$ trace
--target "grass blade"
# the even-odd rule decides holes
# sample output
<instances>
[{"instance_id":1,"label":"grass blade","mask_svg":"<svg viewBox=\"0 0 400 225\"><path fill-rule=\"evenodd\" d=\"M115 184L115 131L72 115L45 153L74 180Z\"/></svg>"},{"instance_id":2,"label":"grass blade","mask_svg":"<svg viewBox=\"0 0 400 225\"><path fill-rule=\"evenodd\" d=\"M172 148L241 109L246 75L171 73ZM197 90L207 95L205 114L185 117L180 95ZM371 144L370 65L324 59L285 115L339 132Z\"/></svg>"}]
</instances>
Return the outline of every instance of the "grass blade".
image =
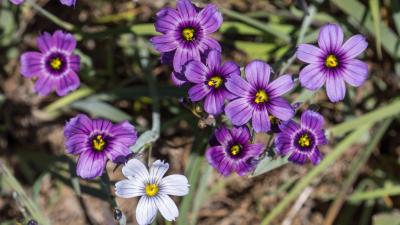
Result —
<instances>
[{"instance_id":1,"label":"grass blade","mask_svg":"<svg viewBox=\"0 0 400 225\"><path fill-rule=\"evenodd\" d=\"M381 19L380 14L380 10L379 1L377 0L369 0L369 5L372 16L376 39L376 46L379 60L380 59L382 59L381 37L380 24Z\"/></svg>"}]
</instances>

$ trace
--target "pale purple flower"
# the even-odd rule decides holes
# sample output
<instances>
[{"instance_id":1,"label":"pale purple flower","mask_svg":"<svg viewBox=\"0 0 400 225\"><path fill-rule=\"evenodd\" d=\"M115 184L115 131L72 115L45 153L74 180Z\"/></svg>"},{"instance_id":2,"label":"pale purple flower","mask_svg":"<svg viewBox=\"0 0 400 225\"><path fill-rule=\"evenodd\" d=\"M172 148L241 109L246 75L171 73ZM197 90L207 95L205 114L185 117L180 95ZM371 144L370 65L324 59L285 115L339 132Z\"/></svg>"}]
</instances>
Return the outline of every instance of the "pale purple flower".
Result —
<instances>
[{"instance_id":1,"label":"pale purple flower","mask_svg":"<svg viewBox=\"0 0 400 225\"><path fill-rule=\"evenodd\" d=\"M203 9L199 10L188 0L177 0L177 10L167 7L157 13L155 27L158 32L162 33L162 35L156 36L150 40L157 51L164 53L173 54L173 67L176 72L180 72L183 65L190 60L201 60L201 54L210 49L216 49L221 51L221 47L219 43L208 35L218 30L222 23L222 15L214 4L209 4Z\"/></svg>"},{"instance_id":2,"label":"pale purple flower","mask_svg":"<svg viewBox=\"0 0 400 225\"><path fill-rule=\"evenodd\" d=\"M189 91L189 96L192 101L196 102L204 99L204 108L207 113L214 115L220 114L223 110L225 100L229 100L235 97L226 89L225 84L228 78L232 76L240 76L240 69L238 65L231 61L226 62L221 66L221 53L216 50L211 50L207 56L205 64L200 61L192 60L185 65L183 72L187 80L194 84Z\"/></svg>"},{"instance_id":3,"label":"pale purple flower","mask_svg":"<svg viewBox=\"0 0 400 225\"><path fill-rule=\"evenodd\" d=\"M80 58L78 55L72 54L76 46L76 40L71 34L63 32L59 30L52 35L46 32L41 36L37 38L37 44L40 52L27 52L21 55L20 61L21 65L21 71L22 75L28 78L37 77L38 79L35 84L34 90L41 95L47 95L54 89L59 96L63 96L72 91L78 88L80 84L80 80L77 73L80 69Z\"/></svg>"},{"instance_id":4,"label":"pale purple flower","mask_svg":"<svg viewBox=\"0 0 400 225\"><path fill-rule=\"evenodd\" d=\"M254 169L259 156L265 147L263 144L255 143L251 143L251 136L247 126L233 127L230 131L224 126L215 131L215 136L216 142L206 150L206 157L209 163L223 175L226 176L234 172L241 176L245 175Z\"/></svg>"},{"instance_id":5,"label":"pale purple flower","mask_svg":"<svg viewBox=\"0 0 400 225\"><path fill-rule=\"evenodd\" d=\"M79 155L79 158L77 166L77 175L86 179L93 179L96 177L101 176L105 168L107 159L109 159L116 163L120 162L129 155L131 154L129 147L135 143L137 139L137 133L134 127L127 121L116 124L114 124L110 121L102 119L91 119L85 115L80 114L73 118L65 125L64 132L66 149L69 154Z\"/></svg>"},{"instance_id":6,"label":"pale purple flower","mask_svg":"<svg viewBox=\"0 0 400 225\"><path fill-rule=\"evenodd\" d=\"M76 2L76 0L60 0L60 1L63 5L70 6L74 6ZM26 0L10 0L12 3L17 5L20 4Z\"/></svg>"},{"instance_id":7,"label":"pale purple flower","mask_svg":"<svg viewBox=\"0 0 400 225\"><path fill-rule=\"evenodd\" d=\"M176 196L183 196L189 194L189 184L187 178L183 175L175 174L164 177L165 174L169 168L169 164L159 160L155 161L151 166L149 172L143 163L136 159L131 159L126 163L122 169L122 172L127 179L120 181L115 184L117 197L127 198L140 197L136 210L136 220L139 225L148 225L153 223L159 209L162 216L168 221L175 221L179 215L179 211L175 203L169 195Z\"/></svg>"},{"instance_id":8,"label":"pale purple flower","mask_svg":"<svg viewBox=\"0 0 400 225\"><path fill-rule=\"evenodd\" d=\"M359 34L351 37L343 44L343 31L338 25L332 24L327 24L321 28L318 38L318 47L308 44L299 44L297 51L297 58L302 61L309 64L300 71L299 78L302 86L313 91L317 90L326 84L326 92L331 102L337 102L343 100L345 95L346 89L345 82L352 86L358 87L362 85L367 78L368 74L368 64L355 58L363 52L367 48L368 44L363 36Z\"/></svg>"},{"instance_id":9,"label":"pale purple flower","mask_svg":"<svg viewBox=\"0 0 400 225\"><path fill-rule=\"evenodd\" d=\"M268 132L271 128L271 124L269 118L270 114L279 119L285 121L291 119L294 115L294 110L290 104L283 98L280 96L291 90L295 86L290 75L283 75L269 83L271 70L269 65L264 62L259 60L254 60L245 67L246 80L239 76L231 76L227 81L226 86L229 91L237 97L225 106L225 113L235 126L245 125L251 119L253 128L256 132Z\"/></svg>"},{"instance_id":10,"label":"pale purple flower","mask_svg":"<svg viewBox=\"0 0 400 225\"><path fill-rule=\"evenodd\" d=\"M300 126L292 120L285 122L281 128L281 132L277 134L275 140L276 152L280 155L284 156L289 155L289 161L300 164L304 164L305 162L309 160L315 165L319 163L322 158L322 155L319 150L318 146L327 144L327 140L325 136L323 128L324 124L324 120L322 116L318 113L310 110L306 110L301 116Z\"/></svg>"}]
</instances>

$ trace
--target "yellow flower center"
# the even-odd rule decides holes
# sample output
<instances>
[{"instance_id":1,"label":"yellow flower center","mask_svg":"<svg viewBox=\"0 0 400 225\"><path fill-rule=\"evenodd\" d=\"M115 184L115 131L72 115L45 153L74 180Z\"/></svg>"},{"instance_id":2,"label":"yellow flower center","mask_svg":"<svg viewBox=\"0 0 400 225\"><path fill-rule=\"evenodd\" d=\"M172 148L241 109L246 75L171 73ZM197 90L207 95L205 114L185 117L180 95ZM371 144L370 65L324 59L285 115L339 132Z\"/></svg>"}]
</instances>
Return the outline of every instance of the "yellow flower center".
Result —
<instances>
[{"instance_id":1,"label":"yellow flower center","mask_svg":"<svg viewBox=\"0 0 400 225\"><path fill-rule=\"evenodd\" d=\"M188 27L190 28L184 28L182 31L182 36L184 40L189 41L193 41L195 38L195 29L193 28Z\"/></svg>"},{"instance_id":2,"label":"yellow flower center","mask_svg":"<svg viewBox=\"0 0 400 225\"><path fill-rule=\"evenodd\" d=\"M281 121L279 119L272 115L269 115L269 119L271 123L271 124L278 125L279 125Z\"/></svg>"},{"instance_id":3,"label":"yellow flower center","mask_svg":"<svg viewBox=\"0 0 400 225\"><path fill-rule=\"evenodd\" d=\"M338 66L339 62L336 56L335 56L331 54L329 55L328 56L325 61L325 65L329 68L334 68Z\"/></svg>"},{"instance_id":4,"label":"yellow flower center","mask_svg":"<svg viewBox=\"0 0 400 225\"><path fill-rule=\"evenodd\" d=\"M223 79L219 76L214 76L210 78L207 84L209 85L207 86L218 88L223 84Z\"/></svg>"},{"instance_id":5,"label":"yellow flower center","mask_svg":"<svg viewBox=\"0 0 400 225\"><path fill-rule=\"evenodd\" d=\"M145 188L145 193L146 191L147 196L151 197L155 196L158 192L159 190L157 185L155 184L147 184Z\"/></svg>"},{"instance_id":6,"label":"yellow flower center","mask_svg":"<svg viewBox=\"0 0 400 225\"><path fill-rule=\"evenodd\" d=\"M50 66L53 68L51 69L58 70L61 68L62 64L62 62L60 58L59 57L55 57L57 58L52 59L50 63Z\"/></svg>"},{"instance_id":7,"label":"yellow flower center","mask_svg":"<svg viewBox=\"0 0 400 225\"><path fill-rule=\"evenodd\" d=\"M258 104L267 102L268 101L268 97L267 93L263 90L260 90L256 92L256 95L254 99L254 102Z\"/></svg>"},{"instance_id":8,"label":"yellow flower center","mask_svg":"<svg viewBox=\"0 0 400 225\"><path fill-rule=\"evenodd\" d=\"M231 154L231 155L235 156L240 153L241 149L241 146L239 145L233 145L230 150Z\"/></svg>"},{"instance_id":9,"label":"yellow flower center","mask_svg":"<svg viewBox=\"0 0 400 225\"><path fill-rule=\"evenodd\" d=\"M309 147L311 144L311 140L308 134L304 134L299 138L298 143L301 147Z\"/></svg>"},{"instance_id":10,"label":"yellow flower center","mask_svg":"<svg viewBox=\"0 0 400 225\"><path fill-rule=\"evenodd\" d=\"M92 140L92 144L94 149L97 151L102 151L104 148L106 144L106 142L104 141L102 136L101 135L97 135L95 139Z\"/></svg>"}]
</instances>

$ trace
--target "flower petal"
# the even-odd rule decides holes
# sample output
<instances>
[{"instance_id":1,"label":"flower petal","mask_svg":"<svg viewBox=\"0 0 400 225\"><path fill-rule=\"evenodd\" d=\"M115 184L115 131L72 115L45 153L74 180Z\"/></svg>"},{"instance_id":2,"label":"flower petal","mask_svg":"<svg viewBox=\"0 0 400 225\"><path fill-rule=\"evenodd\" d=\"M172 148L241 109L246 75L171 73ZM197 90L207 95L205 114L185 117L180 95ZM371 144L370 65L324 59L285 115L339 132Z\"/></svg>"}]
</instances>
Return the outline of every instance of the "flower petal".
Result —
<instances>
[{"instance_id":1,"label":"flower petal","mask_svg":"<svg viewBox=\"0 0 400 225\"><path fill-rule=\"evenodd\" d=\"M169 34L158 35L160 36L155 36L150 39L150 41L156 50L163 53L168 52L175 50L178 46L179 43L178 42L172 33L167 33Z\"/></svg>"},{"instance_id":2,"label":"flower petal","mask_svg":"<svg viewBox=\"0 0 400 225\"><path fill-rule=\"evenodd\" d=\"M222 146L211 146L213 147L209 147L206 151L206 153L205 155L210 165L216 169L218 169L221 162L224 159L225 155L225 148Z\"/></svg>"},{"instance_id":3,"label":"flower petal","mask_svg":"<svg viewBox=\"0 0 400 225\"><path fill-rule=\"evenodd\" d=\"M173 71L171 74L171 79L172 83L176 86L181 86L188 83L188 81L185 76L181 73L180 73Z\"/></svg>"},{"instance_id":4,"label":"flower petal","mask_svg":"<svg viewBox=\"0 0 400 225\"><path fill-rule=\"evenodd\" d=\"M37 93L39 93L39 95L45 96L49 94L53 89L55 82L51 76L46 75L44 76L40 76L38 80L36 82L34 88Z\"/></svg>"},{"instance_id":5,"label":"flower petal","mask_svg":"<svg viewBox=\"0 0 400 225\"><path fill-rule=\"evenodd\" d=\"M223 94L225 92L221 91L214 91L207 95L204 102L204 108L206 112L213 115L217 115L220 114L223 110L224 103L225 97Z\"/></svg>"},{"instance_id":6,"label":"flower petal","mask_svg":"<svg viewBox=\"0 0 400 225\"><path fill-rule=\"evenodd\" d=\"M341 28L338 25L334 24L325 24L321 29L318 38L318 44L321 49L325 52L330 53L335 53L339 51L341 46L342 46L343 40L343 32Z\"/></svg>"},{"instance_id":7,"label":"flower petal","mask_svg":"<svg viewBox=\"0 0 400 225\"><path fill-rule=\"evenodd\" d=\"M209 67L211 71L214 71L220 67L221 63L221 52L217 51L219 50L212 49L209 53L207 57L207 63L208 69Z\"/></svg>"},{"instance_id":8,"label":"flower petal","mask_svg":"<svg viewBox=\"0 0 400 225\"><path fill-rule=\"evenodd\" d=\"M291 75L282 75L275 80L271 82L268 86L268 93L270 98L272 98L280 96L286 93L291 90L294 86L294 83L292 79Z\"/></svg>"},{"instance_id":9,"label":"flower petal","mask_svg":"<svg viewBox=\"0 0 400 225\"><path fill-rule=\"evenodd\" d=\"M357 87L361 86L364 83L368 76L368 64L361 61L357 59L349 59L351 60L347 60L343 70L343 77L346 82L352 86Z\"/></svg>"},{"instance_id":10,"label":"flower petal","mask_svg":"<svg viewBox=\"0 0 400 225\"><path fill-rule=\"evenodd\" d=\"M53 42L54 44L57 49L66 51L70 53L74 52L73 51L76 47L76 40L73 35L72 35L69 33L65 33L60 30L57 30L53 35Z\"/></svg>"},{"instance_id":11,"label":"flower petal","mask_svg":"<svg viewBox=\"0 0 400 225\"><path fill-rule=\"evenodd\" d=\"M221 145L227 146L228 144L232 139L232 137L230 131L224 126L222 126L216 130L215 133L214 132L216 138Z\"/></svg>"},{"instance_id":12,"label":"flower petal","mask_svg":"<svg viewBox=\"0 0 400 225\"><path fill-rule=\"evenodd\" d=\"M42 74L42 69L43 65L42 60L43 56L42 53L36 52L27 52L23 54L22 54L20 59L21 69L21 74L26 77L31 77L38 76Z\"/></svg>"},{"instance_id":13,"label":"flower petal","mask_svg":"<svg viewBox=\"0 0 400 225\"><path fill-rule=\"evenodd\" d=\"M146 196L142 196L140 199L136 208L136 219L138 224L141 225L147 225L151 224L154 220L156 216L157 212L157 207L155 202L154 199Z\"/></svg>"},{"instance_id":14,"label":"flower petal","mask_svg":"<svg viewBox=\"0 0 400 225\"><path fill-rule=\"evenodd\" d=\"M160 211L161 215L168 221L175 221L175 219L179 216L179 212L177 207L173 200L167 195L162 193L159 193L158 195L154 197L154 202L155 200L156 205Z\"/></svg>"},{"instance_id":15,"label":"flower petal","mask_svg":"<svg viewBox=\"0 0 400 225\"><path fill-rule=\"evenodd\" d=\"M289 158L287 159L290 161L294 163L302 165L306 163L307 159L308 159L307 154L304 153L299 151L292 151L292 152Z\"/></svg>"},{"instance_id":16,"label":"flower petal","mask_svg":"<svg viewBox=\"0 0 400 225\"><path fill-rule=\"evenodd\" d=\"M169 168L169 164L164 162L160 160L158 160L154 162L150 168L150 178L152 183L157 183L161 182L162 179L165 174Z\"/></svg>"},{"instance_id":17,"label":"flower petal","mask_svg":"<svg viewBox=\"0 0 400 225\"><path fill-rule=\"evenodd\" d=\"M300 82L302 86L312 91L316 91L317 90L323 86L326 80L326 74L323 70L320 65L314 64L312 64L305 67L300 71L299 76Z\"/></svg>"},{"instance_id":18,"label":"flower petal","mask_svg":"<svg viewBox=\"0 0 400 225\"><path fill-rule=\"evenodd\" d=\"M145 184L137 180L127 179L120 181L115 184L115 193L118 197L125 198L131 198L145 195Z\"/></svg>"},{"instance_id":19,"label":"flower petal","mask_svg":"<svg viewBox=\"0 0 400 225\"><path fill-rule=\"evenodd\" d=\"M70 55L69 58L69 64L70 68L76 72L78 72L80 69L80 56L78 55Z\"/></svg>"},{"instance_id":20,"label":"flower petal","mask_svg":"<svg viewBox=\"0 0 400 225\"><path fill-rule=\"evenodd\" d=\"M122 171L123 175L126 177L130 178L134 177L134 178L139 180L142 182L147 182L150 176L147 169L143 163L137 159L134 159L136 158L130 160L123 166Z\"/></svg>"},{"instance_id":21,"label":"flower petal","mask_svg":"<svg viewBox=\"0 0 400 225\"><path fill-rule=\"evenodd\" d=\"M199 51L195 48L188 48L180 47L178 48L177 48L174 56L173 65L175 71L180 72L182 68L181 67L191 60L195 60L199 61L201 60Z\"/></svg>"},{"instance_id":22,"label":"flower petal","mask_svg":"<svg viewBox=\"0 0 400 225\"><path fill-rule=\"evenodd\" d=\"M60 0L60 2L64 5L71 6L75 5L76 1L77 0Z\"/></svg>"},{"instance_id":23,"label":"flower petal","mask_svg":"<svg viewBox=\"0 0 400 225\"><path fill-rule=\"evenodd\" d=\"M262 109L256 109L253 111L252 120L252 124L254 131L258 133L261 132L267 132L270 130L271 126L268 113L266 109L264 108Z\"/></svg>"},{"instance_id":24,"label":"flower petal","mask_svg":"<svg viewBox=\"0 0 400 225\"><path fill-rule=\"evenodd\" d=\"M326 88L327 94L331 102L337 102L343 100L345 96L346 90L344 79L343 77L337 74L332 73L327 76Z\"/></svg>"},{"instance_id":25,"label":"flower petal","mask_svg":"<svg viewBox=\"0 0 400 225\"><path fill-rule=\"evenodd\" d=\"M206 36L201 39L201 40L198 44L199 49L203 52L205 52L210 49L214 49L220 52L221 52L221 44L220 46L219 42L212 38L207 36Z\"/></svg>"},{"instance_id":26,"label":"flower petal","mask_svg":"<svg viewBox=\"0 0 400 225\"><path fill-rule=\"evenodd\" d=\"M115 139L120 143L128 147L134 145L137 139L137 133L134 126L132 125L127 121L124 121L117 124L113 125L111 129L110 128L110 133L112 133Z\"/></svg>"},{"instance_id":27,"label":"flower petal","mask_svg":"<svg viewBox=\"0 0 400 225\"><path fill-rule=\"evenodd\" d=\"M93 179L97 177L101 176L105 168L106 163L106 159L105 154L91 151L84 151L80 156L78 161L77 168L77 175L85 179Z\"/></svg>"},{"instance_id":28,"label":"flower petal","mask_svg":"<svg viewBox=\"0 0 400 225\"><path fill-rule=\"evenodd\" d=\"M318 64L324 61L323 60L324 52L319 48L309 44L300 44L297 49L296 53L296 57L300 60L306 63L317 64Z\"/></svg>"},{"instance_id":29,"label":"flower petal","mask_svg":"<svg viewBox=\"0 0 400 225\"><path fill-rule=\"evenodd\" d=\"M255 60L246 65L245 70L246 78L252 87L257 89L260 88L266 88L269 82L271 70L270 66L264 62L260 60Z\"/></svg>"},{"instance_id":30,"label":"flower petal","mask_svg":"<svg viewBox=\"0 0 400 225\"><path fill-rule=\"evenodd\" d=\"M76 73L74 71L70 70L67 74L61 77L56 80L55 85L55 87L57 95L61 96L65 96L68 93L72 91L77 89L80 85L80 80Z\"/></svg>"},{"instance_id":31,"label":"flower petal","mask_svg":"<svg viewBox=\"0 0 400 225\"><path fill-rule=\"evenodd\" d=\"M310 110L306 110L308 111L303 112L301 116L301 125L302 127L306 127L312 130L319 130L323 129L324 123L324 119L321 114L318 113Z\"/></svg>"},{"instance_id":32,"label":"flower petal","mask_svg":"<svg viewBox=\"0 0 400 225\"><path fill-rule=\"evenodd\" d=\"M196 102L197 101L201 101L205 96L209 94L211 90L210 89L207 85L203 83L200 83L195 85L191 88L190 88L188 93L191 100L192 101Z\"/></svg>"},{"instance_id":33,"label":"flower petal","mask_svg":"<svg viewBox=\"0 0 400 225\"><path fill-rule=\"evenodd\" d=\"M175 175L170 175L165 177L161 180L160 187L160 192L167 195L179 196L183 196L188 194L189 192L189 185L188 180L185 176L177 174L173 174Z\"/></svg>"},{"instance_id":34,"label":"flower petal","mask_svg":"<svg viewBox=\"0 0 400 225\"><path fill-rule=\"evenodd\" d=\"M167 7L162 9L156 14L156 18L155 27L156 31L163 33L166 33L176 29L178 23L181 19L177 11L174 9Z\"/></svg>"},{"instance_id":35,"label":"flower petal","mask_svg":"<svg viewBox=\"0 0 400 225\"><path fill-rule=\"evenodd\" d=\"M227 61L221 66L220 70L222 74L230 76L239 76L241 75L240 68L235 62L231 61Z\"/></svg>"},{"instance_id":36,"label":"flower petal","mask_svg":"<svg viewBox=\"0 0 400 225\"><path fill-rule=\"evenodd\" d=\"M249 144L247 147L247 152L246 152L248 156L258 157L263 151L265 147L265 145L260 143L256 143L254 144Z\"/></svg>"},{"instance_id":37,"label":"flower petal","mask_svg":"<svg viewBox=\"0 0 400 225\"><path fill-rule=\"evenodd\" d=\"M323 158L323 154L319 152L321 151L317 150L319 149L315 147L312 152L309 156L310 161L315 165L319 164L320 162Z\"/></svg>"},{"instance_id":38,"label":"flower petal","mask_svg":"<svg viewBox=\"0 0 400 225\"><path fill-rule=\"evenodd\" d=\"M202 62L194 60L191 61L189 61L185 66L185 70L184 68L183 72L187 80L191 81L190 82L198 84L199 83L203 83L205 82L207 78L207 74L209 70Z\"/></svg>"},{"instance_id":39,"label":"flower petal","mask_svg":"<svg viewBox=\"0 0 400 225\"><path fill-rule=\"evenodd\" d=\"M340 50L340 53L344 55L345 58L350 59L357 57L360 54L368 47L368 42L367 42L365 37L359 34L351 37L344 43Z\"/></svg>"},{"instance_id":40,"label":"flower petal","mask_svg":"<svg viewBox=\"0 0 400 225\"><path fill-rule=\"evenodd\" d=\"M197 21L198 19L200 23L206 34L209 34L214 32L218 30L222 24L223 20L222 15L219 11L216 5L212 4L208 4L205 8L201 10L197 16Z\"/></svg>"},{"instance_id":41,"label":"flower petal","mask_svg":"<svg viewBox=\"0 0 400 225\"><path fill-rule=\"evenodd\" d=\"M229 141L233 139L232 138L236 140L239 142L244 144L249 142L251 137L249 129L245 126L241 126L239 127L234 127L230 130L232 130L231 135L232 133L232 137Z\"/></svg>"},{"instance_id":42,"label":"flower petal","mask_svg":"<svg viewBox=\"0 0 400 225\"><path fill-rule=\"evenodd\" d=\"M179 13L181 16L181 18L186 20L193 19L197 14L196 10L194 6L191 2L192 1L186 0L177 0L177 9Z\"/></svg>"},{"instance_id":43,"label":"flower petal","mask_svg":"<svg viewBox=\"0 0 400 225\"><path fill-rule=\"evenodd\" d=\"M49 33L48 32L44 32L42 35L37 38L37 45L41 52L44 53L48 52L54 45L52 35Z\"/></svg>"},{"instance_id":44,"label":"flower petal","mask_svg":"<svg viewBox=\"0 0 400 225\"><path fill-rule=\"evenodd\" d=\"M268 101L267 108L270 113L277 118L281 120L286 121L290 119L294 116L295 112L292 106L284 99L280 97L276 97L278 98L273 98ZM269 118L267 118L268 120L269 122Z\"/></svg>"},{"instance_id":45,"label":"flower petal","mask_svg":"<svg viewBox=\"0 0 400 225\"><path fill-rule=\"evenodd\" d=\"M226 84L225 82L225 87L233 94L237 96L244 97L248 97L250 92L251 88L248 82L245 81L242 77L238 76L230 76L232 77L228 78Z\"/></svg>"},{"instance_id":46,"label":"flower petal","mask_svg":"<svg viewBox=\"0 0 400 225\"><path fill-rule=\"evenodd\" d=\"M285 133L283 129L282 132L277 134L276 138L275 139L275 149L276 153L282 156L285 156L294 150L294 146L292 144L292 138L286 133Z\"/></svg>"},{"instance_id":47,"label":"flower petal","mask_svg":"<svg viewBox=\"0 0 400 225\"><path fill-rule=\"evenodd\" d=\"M243 98L239 98L235 100L234 100L228 104L225 108L225 112L227 116L232 122L234 125L238 126L243 125L249 121L251 119L253 110L252 106L248 103L247 99Z\"/></svg>"},{"instance_id":48,"label":"flower petal","mask_svg":"<svg viewBox=\"0 0 400 225\"><path fill-rule=\"evenodd\" d=\"M78 115L69 120L66 124L64 128L64 136L67 138L73 137L74 135L78 135L83 134L88 136L92 130L92 120L85 115L83 114L78 114Z\"/></svg>"}]
</instances>

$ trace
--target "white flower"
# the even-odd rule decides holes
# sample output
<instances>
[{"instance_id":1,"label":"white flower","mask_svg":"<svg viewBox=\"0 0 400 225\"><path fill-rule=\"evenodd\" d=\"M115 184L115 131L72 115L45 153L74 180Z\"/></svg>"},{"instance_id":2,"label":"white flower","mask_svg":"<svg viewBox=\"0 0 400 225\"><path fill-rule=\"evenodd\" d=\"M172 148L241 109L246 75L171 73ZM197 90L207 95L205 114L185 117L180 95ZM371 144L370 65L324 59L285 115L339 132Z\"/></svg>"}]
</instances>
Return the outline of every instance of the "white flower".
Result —
<instances>
[{"instance_id":1,"label":"white flower","mask_svg":"<svg viewBox=\"0 0 400 225\"><path fill-rule=\"evenodd\" d=\"M187 178L182 175L170 175L163 178L164 175L169 168L169 164L158 160L154 162L150 168L150 173L142 162L136 159L130 159L122 169L122 172L128 179L123 180L116 183L116 196L124 198L129 198L141 196L136 209L136 219L139 225L144 225L151 224L157 213L157 207L165 219L169 221L173 221L178 217L179 213L177 206L174 202L168 195L181 196L187 195L189 191L189 184Z\"/></svg>"}]
</instances>

